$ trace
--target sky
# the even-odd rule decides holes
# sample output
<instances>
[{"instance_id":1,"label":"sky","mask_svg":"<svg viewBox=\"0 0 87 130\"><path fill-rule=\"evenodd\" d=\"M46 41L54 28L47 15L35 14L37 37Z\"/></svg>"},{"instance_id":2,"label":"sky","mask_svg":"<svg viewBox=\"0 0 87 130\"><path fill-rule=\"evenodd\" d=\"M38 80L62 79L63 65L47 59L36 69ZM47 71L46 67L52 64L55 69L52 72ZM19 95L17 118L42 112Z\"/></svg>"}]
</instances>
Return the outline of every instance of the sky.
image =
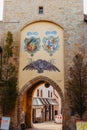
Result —
<instances>
[{"instance_id":1,"label":"sky","mask_svg":"<svg viewBox=\"0 0 87 130\"><path fill-rule=\"evenodd\" d=\"M3 0L0 0L0 20L2 20L3 14Z\"/></svg>"},{"instance_id":2,"label":"sky","mask_svg":"<svg viewBox=\"0 0 87 130\"><path fill-rule=\"evenodd\" d=\"M3 16L3 0L0 0L0 22L2 20ZM84 14L87 14L87 0L83 0L84 10Z\"/></svg>"}]
</instances>

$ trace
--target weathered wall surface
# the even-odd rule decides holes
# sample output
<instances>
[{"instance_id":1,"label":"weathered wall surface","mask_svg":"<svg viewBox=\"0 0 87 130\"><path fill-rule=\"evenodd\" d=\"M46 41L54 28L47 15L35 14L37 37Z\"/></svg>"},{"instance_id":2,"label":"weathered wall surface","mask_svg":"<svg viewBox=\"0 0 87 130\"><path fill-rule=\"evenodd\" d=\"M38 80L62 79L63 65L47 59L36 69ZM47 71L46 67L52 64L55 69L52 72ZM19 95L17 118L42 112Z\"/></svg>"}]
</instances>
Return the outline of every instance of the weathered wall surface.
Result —
<instances>
[{"instance_id":1,"label":"weathered wall surface","mask_svg":"<svg viewBox=\"0 0 87 130\"><path fill-rule=\"evenodd\" d=\"M65 71L67 71L67 66L70 66L71 61L72 63L72 58L73 54L76 54L79 47L82 46L83 46L84 41L83 18L83 1L81 0L80 1L74 0L68 1L70 0L55 0L57 1L49 0L44 0L46 1L40 0L41 1L35 0L27 0L23 1L17 0L16 2L13 0L4 0L4 30L5 34L9 29L13 34L14 38L14 45L20 46L20 30L25 26L30 23L37 21L44 20L46 20L57 23L59 25L64 29L64 43L65 55L64 53L65 61ZM42 15L38 13L38 10L39 6L43 6L44 12ZM68 72L65 72L65 76L66 74ZM68 53L69 52L71 53Z\"/></svg>"},{"instance_id":2,"label":"weathered wall surface","mask_svg":"<svg viewBox=\"0 0 87 130\"><path fill-rule=\"evenodd\" d=\"M4 25L2 21L0 21L0 46L3 46L4 42Z\"/></svg>"},{"instance_id":3,"label":"weathered wall surface","mask_svg":"<svg viewBox=\"0 0 87 130\"><path fill-rule=\"evenodd\" d=\"M43 75L44 76L54 80L54 82L58 84L64 93L64 51L63 34L63 29L56 25L52 23L48 22L39 22L31 24L22 30L21 35L20 59L19 76L19 89L21 90L22 87L29 81L35 78L36 77ZM47 67L43 65L45 64L49 64L50 61L50 66L46 68ZM30 66L31 63L32 65L32 67L30 67L29 66L27 70L26 65ZM29 40L30 42L33 36L33 41L29 43L28 42ZM34 66L33 66L34 62L36 62ZM25 68L26 68L25 70L22 69ZM40 62L39 64L37 63ZM26 43L25 41L26 39ZM47 62L49 63L46 63Z\"/></svg>"},{"instance_id":4,"label":"weathered wall surface","mask_svg":"<svg viewBox=\"0 0 87 130\"><path fill-rule=\"evenodd\" d=\"M85 23L84 26L84 33L85 37L84 39L85 49L85 54L87 59L87 23Z\"/></svg>"},{"instance_id":5,"label":"weathered wall surface","mask_svg":"<svg viewBox=\"0 0 87 130\"><path fill-rule=\"evenodd\" d=\"M22 29L27 25L33 22L44 20L45 20L56 23L57 24L63 28L64 32L64 70L65 84L65 88L67 87L68 71L69 68L72 63L72 59L75 54L80 51L83 51L84 49L84 34L83 11L83 0L78 0L80 1L74 0L38 0L40 1L36 0L4 0L4 17L3 22L4 26L3 27L1 22L0 25L0 41L5 41L2 39L5 38L7 31L11 31L13 34L14 42L14 46L20 47L20 30ZM39 6L43 6L43 14L39 14L38 11ZM69 112L68 113L67 100L68 100L66 97L65 109L67 116ZM66 96L66 88L65 90L65 98ZM85 42L86 44L86 39ZM0 42L2 43L4 42ZM67 112L66 110L67 108Z\"/></svg>"},{"instance_id":6,"label":"weathered wall surface","mask_svg":"<svg viewBox=\"0 0 87 130\"><path fill-rule=\"evenodd\" d=\"M26 25L32 22L43 20L46 20L57 23L59 25L64 29L64 36L65 60L65 64L67 67L70 63L70 60L72 60L73 53L77 53L77 51L81 44L83 46L84 35L83 32L83 1L81 0L80 1L74 0L68 1L70 0L55 0L57 1L49 0L44 0L46 1L40 0L41 1L35 0L27 0L23 1L17 0L16 2L13 0L4 0L4 27L5 33L9 30L13 33L14 39L14 45L20 45L20 30ZM44 12L42 15L38 13L38 10L39 6L43 6ZM71 53L66 53L69 51Z\"/></svg>"}]
</instances>

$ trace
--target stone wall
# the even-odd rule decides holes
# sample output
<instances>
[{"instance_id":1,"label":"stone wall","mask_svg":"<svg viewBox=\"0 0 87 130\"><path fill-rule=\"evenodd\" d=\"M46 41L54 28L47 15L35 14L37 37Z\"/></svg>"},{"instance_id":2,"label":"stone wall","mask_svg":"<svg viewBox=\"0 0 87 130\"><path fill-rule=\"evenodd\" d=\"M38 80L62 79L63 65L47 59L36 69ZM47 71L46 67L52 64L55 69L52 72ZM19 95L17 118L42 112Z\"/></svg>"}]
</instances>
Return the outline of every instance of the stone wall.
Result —
<instances>
[{"instance_id":1,"label":"stone wall","mask_svg":"<svg viewBox=\"0 0 87 130\"><path fill-rule=\"evenodd\" d=\"M68 76L68 70L72 63L72 59L74 55L78 52L83 52L84 50L84 36L86 37L86 34L84 35L84 25L83 21L84 17L83 12L83 0L78 0L80 1L74 0L32 0L34 1L30 0L4 0L4 17L3 22L4 23L0 22L0 44L1 44L5 43L5 39L7 31L11 31L13 34L14 43L13 43L18 49L20 46L20 30L30 23L43 20L43 21L45 20L53 22L57 24L63 28L64 30L64 59L65 77L65 100L66 98L65 106L65 110L67 115L69 115L68 100L66 93L67 82ZM43 14L39 14L38 11L39 6L43 6ZM67 118L69 117L65 115ZM86 44L86 39L85 42Z\"/></svg>"},{"instance_id":2,"label":"stone wall","mask_svg":"<svg viewBox=\"0 0 87 130\"><path fill-rule=\"evenodd\" d=\"M85 23L84 24L84 30L85 34L84 32L85 37L84 41L85 47L85 54L87 59L87 22Z\"/></svg>"},{"instance_id":3,"label":"stone wall","mask_svg":"<svg viewBox=\"0 0 87 130\"><path fill-rule=\"evenodd\" d=\"M4 42L4 25L2 21L0 21L0 46L2 46L3 48Z\"/></svg>"},{"instance_id":4,"label":"stone wall","mask_svg":"<svg viewBox=\"0 0 87 130\"><path fill-rule=\"evenodd\" d=\"M65 71L68 65L69 67L72 60L73 55L77 53L77 51L78 51L82 50L77 48L83 47L84 42L84 38L83 19L83 1L81 0L80 1L74 0L68 1L70 0L54 0L56 1L50 0L33 0L33 3L32 0L27 0L23 1L17 0L16 2L13 0L4 0L4 20L4 30L5 34L9 29L13 34L14 38L14 45L20 46L20 30L25 26L28 24L36 21L45 20L49 21L54 22L59 25L64 29L64 37L65 59ZM43 14L39 14L38 11L39 6L43 6L44 12ZM66 75L67 71L65 74ZM69 52L71 53L68 53Z\"/></svg>"}]
</instances>

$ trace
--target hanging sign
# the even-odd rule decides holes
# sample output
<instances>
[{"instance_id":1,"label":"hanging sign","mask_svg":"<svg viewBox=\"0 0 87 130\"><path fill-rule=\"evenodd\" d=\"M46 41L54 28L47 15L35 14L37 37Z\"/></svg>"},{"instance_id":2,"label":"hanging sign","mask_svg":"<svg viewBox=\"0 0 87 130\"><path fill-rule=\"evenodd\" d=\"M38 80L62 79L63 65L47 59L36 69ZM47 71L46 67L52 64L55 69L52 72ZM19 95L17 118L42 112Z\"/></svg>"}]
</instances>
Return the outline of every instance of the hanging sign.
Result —
<instances>
[{"instance_id":1,"label":"hanging sign","mask_svg":"<svg viewBox=\"0 0 87 130\"><path fill-rule=\"evenodd\" d=\"M2 117L1 124L1 128L0 129L9 130L10 122L10 117Z\"/></svg>"}]
</instances>

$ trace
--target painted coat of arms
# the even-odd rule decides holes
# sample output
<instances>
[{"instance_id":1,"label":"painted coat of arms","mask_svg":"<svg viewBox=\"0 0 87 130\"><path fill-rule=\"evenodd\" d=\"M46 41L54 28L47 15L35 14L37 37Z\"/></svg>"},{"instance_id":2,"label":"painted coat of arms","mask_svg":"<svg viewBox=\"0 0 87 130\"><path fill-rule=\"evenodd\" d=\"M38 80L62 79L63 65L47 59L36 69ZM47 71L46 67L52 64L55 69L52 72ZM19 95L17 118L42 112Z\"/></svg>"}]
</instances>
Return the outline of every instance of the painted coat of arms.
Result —
<instances>
[{"instance_id":1,"label":"painted coat of arms","mask_svg":"<svg viewBox=\"0 0 87 130\"><path fill-rule=\"evenodd\" d=\"M44 50L47 51L50 55L54 55L53 54L57 49L58 51L59 45L59 37L50 36L48 37L44 37L43 40L44 45L43 46Z\"/></svg>"},{"instance_id":2,"label":"painted coat of arms","mask_svg":"<svg viewBox=\"0 0 87 130\"><path fill-rule=\"evenodd\" d=\"M40 46L40 38L32 37L28 38L25 38L24 43L25 43L24 47L25 51L26 51L31 54L32 57L34 54L35 53L39 50Z\"/></svg>"}]
</instances>

